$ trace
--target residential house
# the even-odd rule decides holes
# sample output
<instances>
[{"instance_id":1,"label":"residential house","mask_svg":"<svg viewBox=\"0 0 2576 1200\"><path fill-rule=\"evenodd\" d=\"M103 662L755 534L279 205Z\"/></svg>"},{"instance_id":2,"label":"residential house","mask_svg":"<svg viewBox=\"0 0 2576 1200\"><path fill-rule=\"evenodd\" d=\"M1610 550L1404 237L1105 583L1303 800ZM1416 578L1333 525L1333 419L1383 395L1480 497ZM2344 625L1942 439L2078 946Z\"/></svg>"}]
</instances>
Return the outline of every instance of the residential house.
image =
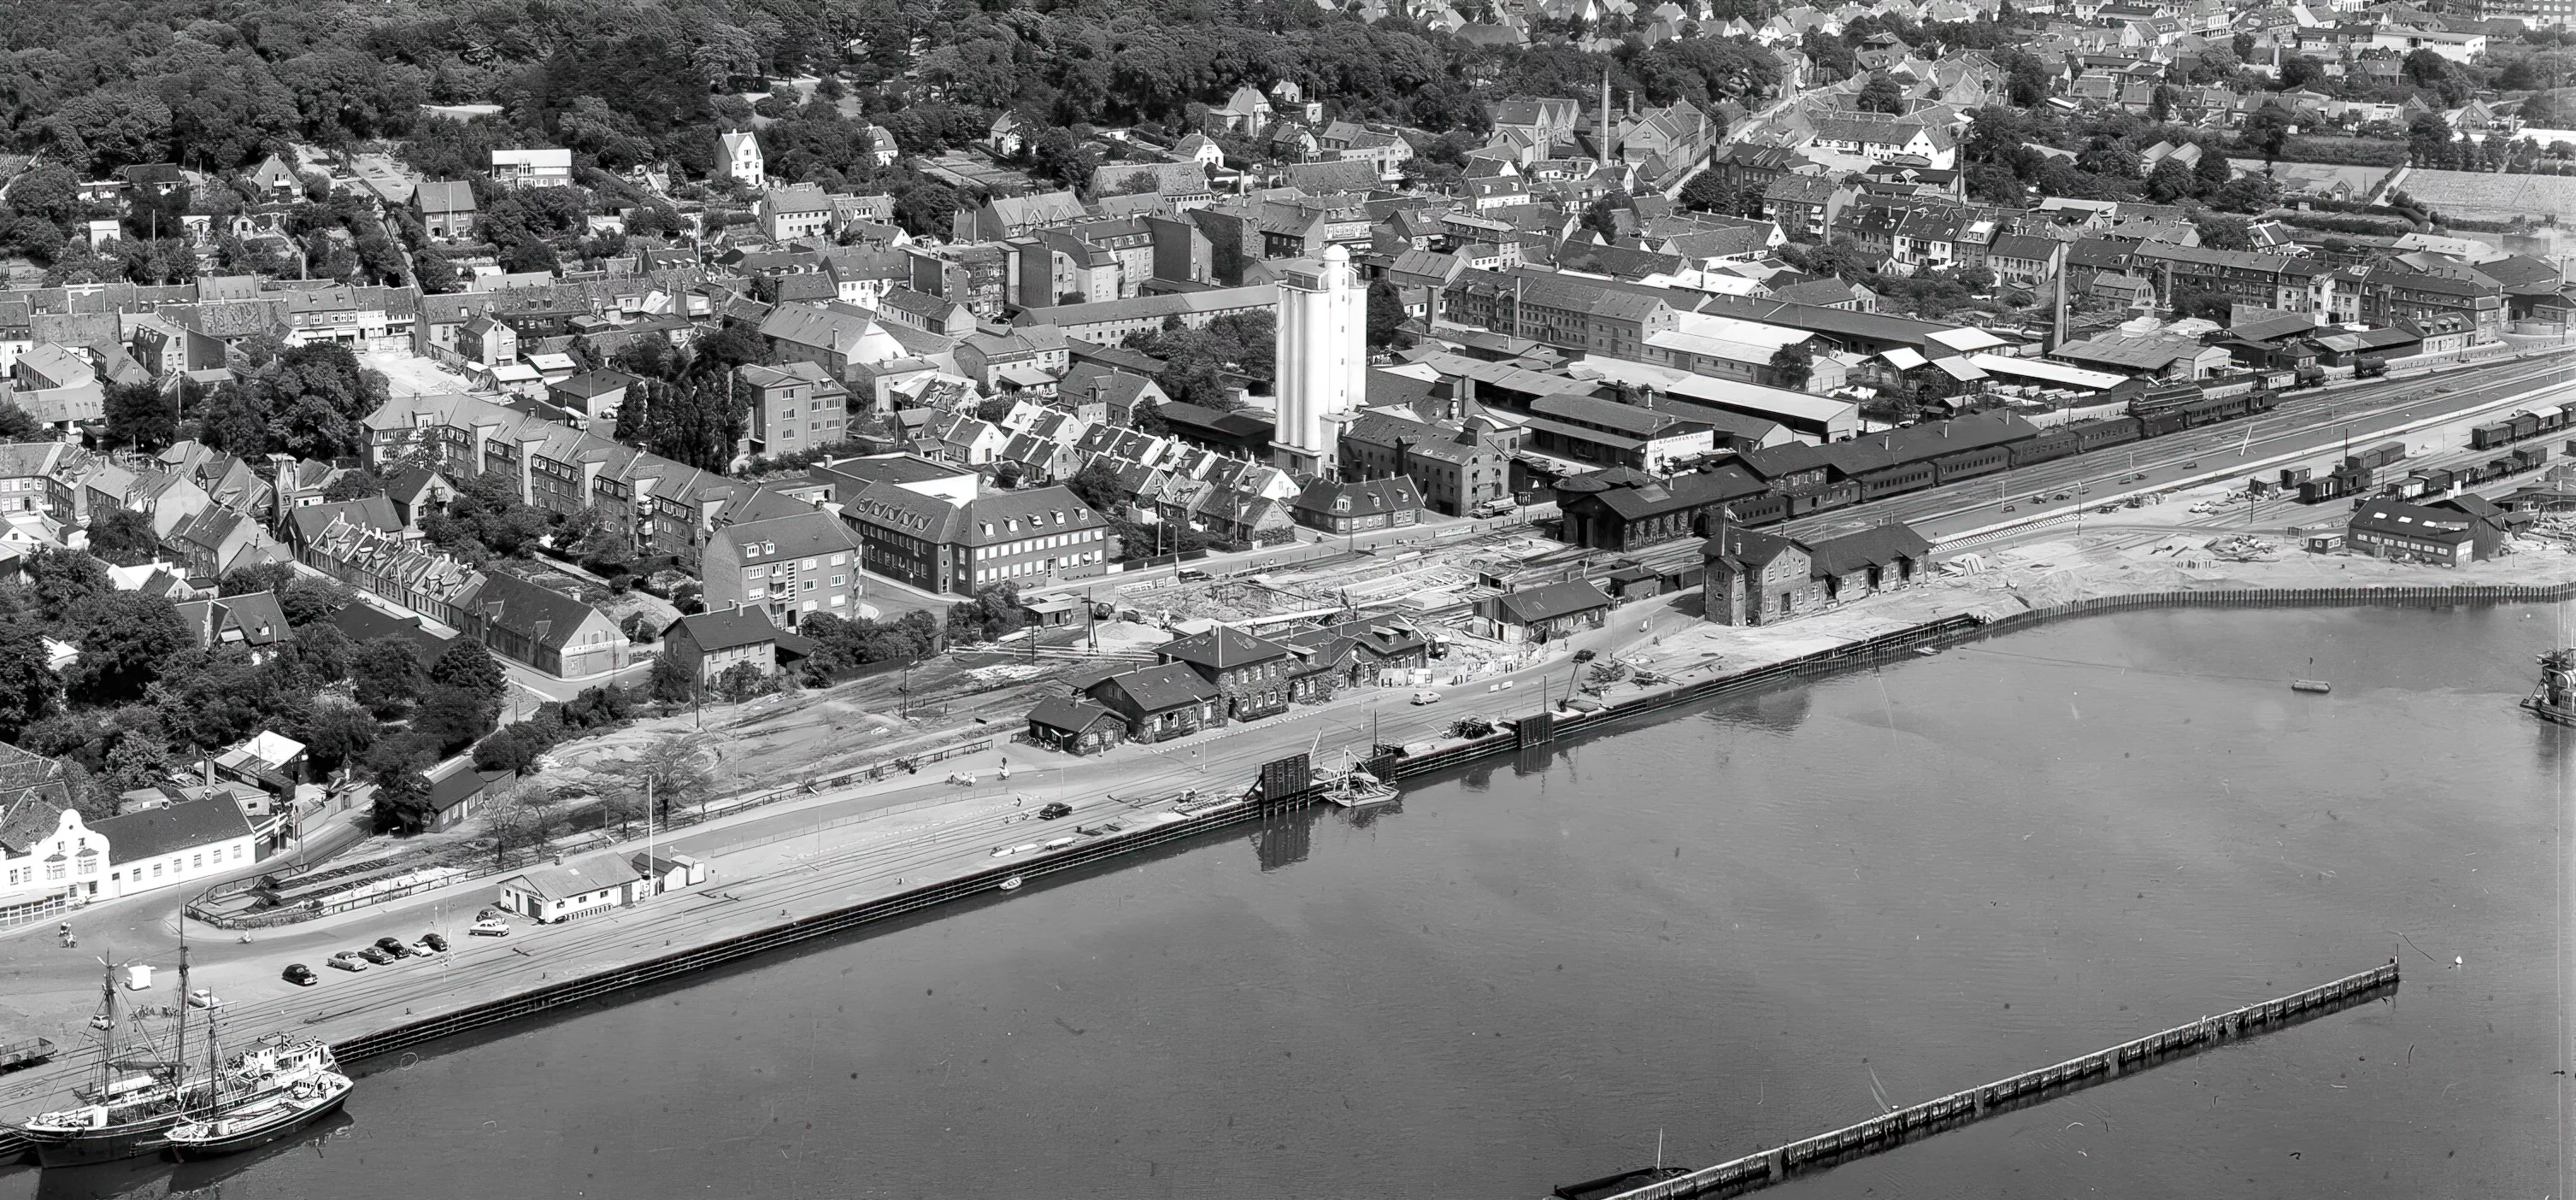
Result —
<instances>
[{"instance_id":1,"label":"residential house","mask_svg":"<svg viewBox=\"0 0 2576 1200\"><path fill-rule=\"evenodd\" d=\"M479 213L470 184L464 181L424 181L414 186L412 205L429 237L444 240L455 240L470 236Z\"/></svg>"},{"instance_id":2,"label":"residential house","mask_svg":"<svg viewBox=\"0 0 2576 1200\"><path fill-rule=\"evenodd\" d=\"M572 152L568 149L542 149L497 149L491 152L493 177L498 181L509 186L570 186L572 182Z\"/></svg>"},{"instance_id":3,"label":"residential house","mask_svg":"<svg viewBox=\"0 0 2576 1200\"><path fill-rule=\"evenodd\" d=\"M587 679L623 669L629 663L628 638L609 617L582 601L503 572L482 573L480 585L458 606L467 620L465 630L497 654L561 679Z\"/></svg>"},{"instance_id":4,"label":"residential house","mask_svg":"<svg viewBox=\"0 0 2576 1200\"><path fill-rule=\"evenodd\" d=\"M848 392L823 366L813 361L793 361L775 367L749 363L737 367L732 377L735 403L748 407L749 418L746 429L747 453L768 455L785 454L843 441L848 435Z\"/></svg>"},{"instance_id":5,"label":"residential house","mask_svg":"<svg viewBox=\"0 0 2576 1200\"><path fill-rule=\"evenodd\" d=\"M277 647L294 639L277 597L267 590L206 600L190 600L173 606L201 649L211 649L221 645L239 645L246 649L255 663L275 654Z\"/></svg>"},{"instance_id":6,"label":"residential house","mask_svg":"<svg viewBox=\"0 0 2576 1200\"><path fill-rule=\"evenodd\" d=\"M861 543L853 531L824 511L816 510L728 525L712 533L704 549L703 601L710 612L736 608L757 609L774 625L794 630L807 615L819 612L846 619L857 615L861 595Z\"/></svg>"},{"instance_id":7,"label":"residential house","mask_svg":"<svg viewBox=\"0 0 2576 1200\"><path fill-rule=\"evenodd\" d=\"M1598 629L1604 626L1615 601L1588 580L1577 579L1511 591L1479 602L1480 615L1494 623L1501 639L1508 644L1542 644L1569 636L1584 629Z\"/></svg>"},{"instance_id":8,"label":"residential house","mask_svg":"<svg viewBox=\"0 0 2576 1200\"><path fill-rule=\"evenodd\" d=\"M1128 732L1127 719L1100 702L1078 696L1050 696L1036 703L1026 716L1029 741L1046 748L1079 756L1105 751L1125 742Z\"/></svg>"},{"instance_id":9,"label":"residential house","mask_svg":"<svg viewBox=\"0 0 2576 1200\"><path fill-rule=\"evenodd\" d=\"M760 608L730 608L722 610L702 612L682 617L663 636L663 656L695 683L708 684L735 667L748 666L764 678L778 674L777 650L782 631Z\"/></svg>"},{"instance_id":10,"label":"residential house","mask_svg":"<svg viewBox=\"0 0 2576 1200\"><path fill-rule=\"evenodd\" d=\"M1188 663L1169 662L1111 674L1087 684L1084 695L1118 715L1127 725L1126 740L1151 744L1170 740L1210 728L1222 727L1227 720L1225 698L1219 690Z\"/></svg>"},{"instance_id":11,"label":"residential house","mask_svg":"<svg viewBox=\"0 0 2576 1200\"><path fill-rule=\"evenodd\" d=\"M1419 522L1422 497L1412 478L1399 476L1353 481L1320 480L1309 486L1290 504L1295 523L1336 536L1410 526Z\"/></svg>"}]
</instances>

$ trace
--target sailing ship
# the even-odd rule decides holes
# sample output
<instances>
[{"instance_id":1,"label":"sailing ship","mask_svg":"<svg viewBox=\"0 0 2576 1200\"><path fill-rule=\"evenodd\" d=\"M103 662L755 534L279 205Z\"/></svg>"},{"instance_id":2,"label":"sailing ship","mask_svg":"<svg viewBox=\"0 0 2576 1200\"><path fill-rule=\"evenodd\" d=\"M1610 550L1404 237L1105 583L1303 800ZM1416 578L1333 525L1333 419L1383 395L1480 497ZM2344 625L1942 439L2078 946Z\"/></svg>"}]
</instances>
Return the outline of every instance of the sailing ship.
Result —
<instances>
[{"instance_id":1,"label":"sailing ship","mask_svg":"<svg viewBox=\"0 0 2576 1200\"><path fill-rule=\"evenodd\" d=\"M234 1062L229 1072L218 1067L216 1010L207 1008L208 1072L217 1082L206 1110L175 1123L166 1136L172 1156L182 1159L208 1158L243 1151L279 1140L327 1116L341 1105L355 1084L341 1072L329 1046L317 1040L268 1035Z\"/></svg>"},{"instance_id":2,"label":"sailing ship","mask_svg":"<svg viewBox=\"0 0 2576 1200\"><path fill-rule=\"evenodd\" d=\"M115 966L107 964L100 1009L90 1023L101 1035L98 1067L86 1086L74 1088L77 1107L42 1113L16 1127L45 1167L77 1166L157 1153L166 1145L169 1130L208 1101L209 1078L189 1078L185 1069L185 1023L178 1025L176 1051L167 1059L161 1058L148 1030L139 1023L141 1013L120 1013ZM188 987L187 953L182 946L179 975L180 1011L184 1012ZM130 1030L142 1036L140 1052L130 1044L120 1049L119 1034Z\"/></svg>"},{"instance_id":3,"label":"sailing ship","mask_svg":"<svg viewBox=\"0 0 2576 1200\"><path fill-rule=\"evenodd\" d=\"M2576 649L2559 649L2537 655L2542 675L2532 694L2520 703L2523 707L2542 719L2556 724L2576 726Z\"/></svg>"}]
</instances>

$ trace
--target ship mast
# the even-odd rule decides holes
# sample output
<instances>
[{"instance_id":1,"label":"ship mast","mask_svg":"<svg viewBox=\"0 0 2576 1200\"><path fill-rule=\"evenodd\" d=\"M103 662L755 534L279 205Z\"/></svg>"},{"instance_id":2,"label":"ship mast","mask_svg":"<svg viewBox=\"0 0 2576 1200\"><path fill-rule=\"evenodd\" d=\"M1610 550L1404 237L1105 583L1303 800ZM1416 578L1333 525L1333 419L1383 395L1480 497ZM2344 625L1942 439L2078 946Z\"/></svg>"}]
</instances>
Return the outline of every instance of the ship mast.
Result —
<instances>
[{"instance_id":1,"label":"ship mast","mask_svg":"<svg viewBox=\"0 0 2576 1200\"><path fill-rule=\"evenodd\" d=\"M180 999L173 1056L173 1097L184 1101L184 1086L186 1069L185 1040L186 1021L185 1016L189 995L189 956L186 941L186 915L181 913L181 941L178 972Z\"/></svg>"},{"instance_id":2,"label":"ship mast","mask_svg":"<svg viewBox=\"0 0 2576 1200\"><path fill-rule=\"evenodd\" d=\"M102 1013L105 1023L102 1032L101 1052L97 1090L97 1102L103 1105L108 1102L116 1077L116 1035L117 1021L115 967L102 961L104 970L103 980Z\"/></svg>"},{"instance_id":3,"label":"ship mast","mask_svg":"<svg viewBox=\"0 0 2576 1200\"><path fill-rule=\"evenodd\" d=\"M208 1019L207 1046L210 1095L208 1115L205 1119L210 1122L221 1115L225 1099L222 1084L216 1023L216 1011L211 999L207 1007ZM184 999L181 1024L184 1028ZM184 1076L184 1063L181 1069Z\"/></svg>"}]
</instances>

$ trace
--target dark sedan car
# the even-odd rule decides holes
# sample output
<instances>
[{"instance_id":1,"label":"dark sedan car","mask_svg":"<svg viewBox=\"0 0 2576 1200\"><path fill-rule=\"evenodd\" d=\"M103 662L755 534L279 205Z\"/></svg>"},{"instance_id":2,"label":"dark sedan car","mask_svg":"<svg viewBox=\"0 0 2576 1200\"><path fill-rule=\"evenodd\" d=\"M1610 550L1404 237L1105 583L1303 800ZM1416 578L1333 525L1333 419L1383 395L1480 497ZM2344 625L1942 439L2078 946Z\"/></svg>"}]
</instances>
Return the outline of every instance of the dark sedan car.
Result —
<instances>
[{"instance_id":1,"label":"dark sedan car","mask_svg":"<svg viewBox=\"0 0 2576 1200\"><path fill-rule=\"evenodd\" d=\"M396 961L396 957L375 946L365 946L351 952L370 963L377 965L387 965Z\"/></svg>"},{"instance_id":2,"label":"dark sedan car","mask_svg":"<svg viewBox=\"0 0 2576 1200\"><path fill-rule=\"evenodd\" d=\"M308 987L318 984L319 979L315 972L305 964L295 963L287 966L281 976L288 982L300 987Z\"/></svg>"}]
</instances>

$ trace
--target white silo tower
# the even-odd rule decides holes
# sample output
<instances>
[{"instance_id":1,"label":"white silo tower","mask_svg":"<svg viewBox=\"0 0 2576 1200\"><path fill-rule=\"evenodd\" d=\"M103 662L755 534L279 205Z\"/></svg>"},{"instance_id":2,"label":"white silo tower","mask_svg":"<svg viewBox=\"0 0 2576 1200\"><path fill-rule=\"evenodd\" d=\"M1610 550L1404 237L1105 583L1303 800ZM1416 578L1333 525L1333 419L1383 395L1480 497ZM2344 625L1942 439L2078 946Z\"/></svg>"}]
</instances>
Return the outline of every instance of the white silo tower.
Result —
<instances>
[{"instance_id":1,"label":"white silo tower","mask_svg":"<svg viewBox=\"0 0 2576 1200\"><path fill-rule=\"evenodd\" d=\"M1302 259L1280 264L1278 319L1276 327L1277 404L1273 446L1275 462L1283 468L1329 476L1335 472L1339 432L1364 401L1368 360L1366 337L1366 291L1342 246L1327 246L1320 259Z\"/></svg>"}]
</instances>

